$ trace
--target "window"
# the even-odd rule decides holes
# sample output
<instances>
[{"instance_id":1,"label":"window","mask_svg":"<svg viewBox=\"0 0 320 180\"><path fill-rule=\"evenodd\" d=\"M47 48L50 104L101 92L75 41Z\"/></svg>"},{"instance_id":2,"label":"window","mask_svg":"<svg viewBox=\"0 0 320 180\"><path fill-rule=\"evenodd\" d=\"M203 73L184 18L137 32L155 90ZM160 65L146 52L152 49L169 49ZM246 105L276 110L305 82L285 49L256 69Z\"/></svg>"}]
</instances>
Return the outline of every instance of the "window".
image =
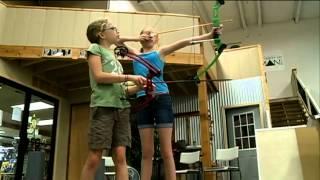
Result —
<instances>
[{"instance_id":1,"label":"window","mask_svg":"<svg viewBox=\"0 0 320 180\"><path fill-rule=\"evenodd\" d=\"M256 147L255 138L255 131L254 116L254 112L245 112L247 113L243 113L235 115L232 117L233 121L234 133L234 138L235 146L236 146L240 147L238 148L243 150L246 149L251 149Z\"/></svg>"}]
</instances>

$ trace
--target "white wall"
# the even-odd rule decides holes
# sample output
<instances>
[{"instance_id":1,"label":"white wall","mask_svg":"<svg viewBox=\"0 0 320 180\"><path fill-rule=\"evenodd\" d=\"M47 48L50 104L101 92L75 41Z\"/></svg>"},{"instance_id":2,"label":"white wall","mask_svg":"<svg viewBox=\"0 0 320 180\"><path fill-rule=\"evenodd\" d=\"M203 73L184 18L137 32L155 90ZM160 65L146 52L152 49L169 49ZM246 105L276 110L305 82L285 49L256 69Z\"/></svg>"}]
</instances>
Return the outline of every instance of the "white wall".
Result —
<instances>
[{"instance_id":1,"label":"white wall","mask_svg":"<svg viewBox=\"0 0 320 180\"><path fill-rule=\"evenodd\" d=\"M241 41L242 45L261 44L262 46L264 55L272 55L275 51L279 51L283 54L285 65L285 69L281 71L271 71L267 72L267 77L269 88L269 94L271 99L276 98L289 97L293 95L290 82L291 80L291 72L292 68L297 68L299 76L310 91L316 102L320 105L320 95L319 91L320 87L320 75L319 71L320 67L319 56L319 18L317 19L301 20L298 25L293 22L274 24L264 24L262 28L256 27L249 27L248 31L240 30L229 32L225 32L222 36L224 42L236 42Z\"/></svg>"}]
</instances>

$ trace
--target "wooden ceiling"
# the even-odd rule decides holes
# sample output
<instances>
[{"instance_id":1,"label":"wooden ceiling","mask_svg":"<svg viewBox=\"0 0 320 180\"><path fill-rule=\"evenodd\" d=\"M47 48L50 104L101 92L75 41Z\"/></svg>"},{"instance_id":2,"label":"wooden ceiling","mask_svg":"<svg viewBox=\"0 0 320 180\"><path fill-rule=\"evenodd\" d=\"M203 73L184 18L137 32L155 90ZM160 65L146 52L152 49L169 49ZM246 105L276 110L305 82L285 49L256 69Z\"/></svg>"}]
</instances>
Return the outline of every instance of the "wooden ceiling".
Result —
<instances>
[{"instance_id":1,"label":"wooden ceiling","mask_svg":"<svg viewBox=\"0 0 320 180\"><path fill-rule=\"evenodd\" d=\"M34 86L49 92L56 95L65 96L76 91L79 91L90 88L89 85L89 78L88 65L85 59L73 61L69 61L53 59L47 59L43 58L34 60L30 59L26 59L14 58L2 58L21 67L30 70L33 74L33 84ZM196 75L197 71L200 67L200 65L195 65L171 64L167 64L164 71L164 78L166 81L179 80L189 80ZM173 95L197 95L198 89L196 82L189 82L187 83L170 83L169 85L170 93ZM124 69L124 74L133 74L132 62L128 61L121 61ZM213 91L215 86L211 83L208 83L208 87L209 91Z\"/></svg>"}]
</instances>

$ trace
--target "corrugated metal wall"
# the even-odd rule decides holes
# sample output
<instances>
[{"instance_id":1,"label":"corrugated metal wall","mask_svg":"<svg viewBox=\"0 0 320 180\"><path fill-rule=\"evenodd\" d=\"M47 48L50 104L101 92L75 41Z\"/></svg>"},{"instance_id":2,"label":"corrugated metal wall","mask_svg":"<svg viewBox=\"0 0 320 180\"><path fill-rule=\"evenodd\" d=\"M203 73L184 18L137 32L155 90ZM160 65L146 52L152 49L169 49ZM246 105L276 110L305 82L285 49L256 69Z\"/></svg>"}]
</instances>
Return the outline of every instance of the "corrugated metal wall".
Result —
<instances>
[{"instance_id":1,"label":"corrugated metal wall","mask_svg":"<svg viewBox=\"0 0 320 180\"><path fill-rule=\"evenodd\" d=\"M188 117L179 117L175 118L175 141L181 140L185 140L189 141L189 136L192 141L188 143L195 145L200 145L200 117L198 116L190 116ZM199 109L197 96L190 96L186 97L173 97L173 107L174 113L182 113L198 111ZM187 132L187 126L189 126L189 132Z\"/></svg>"},{"instance_id":2,"label":"corrugated metal wall","mask_svg":"<svg viewBox=\"0 0 320 180\"><path fill-rule=\"evenodd\" d=\"M223 139L224 139L222 114L221 113L222 107L231 106L241 105L246 104L260 104L264 105L264 97L262 87L262 82L260 76L251 78L236 80L220 82L217 83L218 93L209 94L209 108L211 115L211 120L214 124L213 129L214 134L213 141L212 153L214 154L214 149L224 147ZM200 120L199 116L189 116L190 121L186 121L187 117L182 117L176 118L175 123L175 141L183 139L189 140L188 139L190 133L191 138L191 142L195 142L196 145L200 145ZM199 109L197 95L192 97L173 97L173 107L175 113L189 112L198 111ZM190 123L190 132L187 132L187 123ZM261 107L264 109L266 107ZM214 155L212 156L214 159Z\"/></svg>"}]
</instances>

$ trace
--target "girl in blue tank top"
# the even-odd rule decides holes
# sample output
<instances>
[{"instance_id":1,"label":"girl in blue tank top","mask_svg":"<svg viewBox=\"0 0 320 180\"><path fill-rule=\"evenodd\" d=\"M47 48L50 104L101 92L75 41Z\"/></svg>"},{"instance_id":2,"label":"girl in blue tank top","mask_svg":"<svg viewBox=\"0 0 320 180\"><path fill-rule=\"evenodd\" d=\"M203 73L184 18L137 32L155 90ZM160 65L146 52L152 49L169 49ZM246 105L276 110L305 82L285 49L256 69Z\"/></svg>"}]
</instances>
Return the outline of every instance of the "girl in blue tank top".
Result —
<instances>
[{"instance_id":1,"label":"girl in blue tank top","mask_svg":"<svg viewBox=\"0 0 320 180\"><path fill-rule=\"evenodd\" d=\"M160 140L160 146L161 154L164 164L166 180L175 180L176 176L175 165L172 150L172 145L171 141L172 137L172 130L174 118L173 114L171 96L170 98L168 86L166 83L155 83L155 97L148 105L148 106L142 109L137 112L137 119L142 148L141 177L142 180L150 180L152 175L152 161L154 153L154 145L153 138L154 128L158 129ZM163 73L165 62L165 58L163 58L177 50L192 44L192 41L197 41L201 40L212 39L214 34L215 30L219 30L222 28L213 28L211 32L206 34L177 41L177 42L155 49L158 41L158 36L152 28L146 28L141 31L139 39L121 39L120 43L127 41L140 41L142 47L140 53L129 47L130 50L139 55L161 70L161 75L152 79L153 82L164 82ZM149 72L147 68L141 63L133 61L134 74L146 77ZM144 91L137 92L138 101L144 101L146 95Z\"/></svg>"}]
</instances>

